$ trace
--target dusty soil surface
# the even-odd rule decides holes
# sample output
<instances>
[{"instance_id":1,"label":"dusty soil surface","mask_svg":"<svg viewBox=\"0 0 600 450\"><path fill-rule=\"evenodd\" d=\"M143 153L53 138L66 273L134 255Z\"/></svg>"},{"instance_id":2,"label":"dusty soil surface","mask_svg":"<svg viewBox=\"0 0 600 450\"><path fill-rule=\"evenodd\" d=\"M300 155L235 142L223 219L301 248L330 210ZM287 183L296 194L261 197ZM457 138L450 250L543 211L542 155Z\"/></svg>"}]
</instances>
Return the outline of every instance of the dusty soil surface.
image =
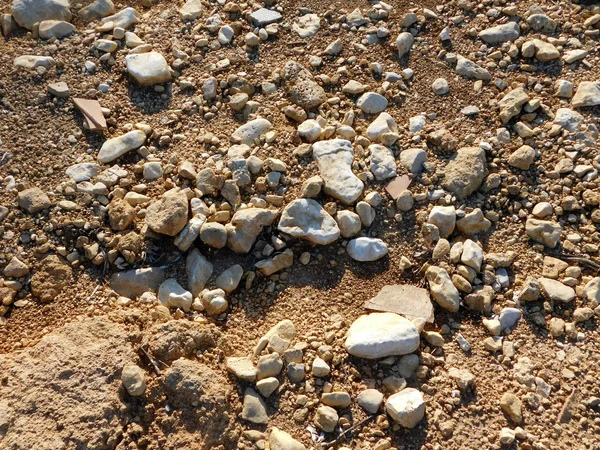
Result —
<instances>
[{"instance_id":1,"label":"dusty soil surface","mask_svg":"<svg viewBox=\"0 0 600 450\"><path fill-rule=\"evenodd\" d=\"M492 221L491 228L476 237L486 254L514 252L516 257L508 269L509 285L494 293L492 310L475 312L463 304L457 313L435 306L435 321L424 330L442 332L444 345L435 347L422 338L418 352L421 364L405 383L423 392L427 413L414 429L398 426L383 410L330 448L385 449L600 449L600 361L599 306L582 294L587 282L599 275L594 265L566 259L571 268L580 267L573 283L577 296L572 302L518 301L518 294L526 279L543 277L545 256L576 255L597 262L600 242L598 203L586 203L586 195L600 195L598 178L585 180L571 171L559 173L554 169L564 157L600 170L593 126L598 126L599 105L577 110L585 117L580 136L549 133L557 108L571 108L570 99L555 96L555 81L568 79L576 88L582 81L599 81L598 28L582 24L599 11L591 4L569 2L390 2L389 17L373 26L386 26L390 35L375 45L357 48L367 33L341 25L342 17L359 7L365 15L372 8L371 2L353 0L340 2L280 0L275 7L283 16L276 33L249 50L243 38L255 28L241 13L227 13L230 2L202 2L203 11L196 21L181 21L178 1L113 2L116 11L128 6L138 9L140 21L129 29L163 55L172 67L179 51L187 55L165 88L140 87L128 77L122 45L108 61L102 61L93 41L105 35L96 31L100 21L85 22L76 13L71 20L77 31L64 39L54 41L32 38L31 32L19 27L0 41L0 204L9 210L0 222L0 267L6 267L14 256L29 267L28 274L1 278L0 287L17 291L7 303L0 326L0 449L175 449L176 448L264 449L273 426L289 433L308 448L318 448L369 416L355 401L367 386L392 394L383 381L398 372L397 360L366 360L349 355L344 347L345 332L365 312L364 304L384 286L404 283L427 287L423 265L444 265L449 271L456 268L446 255L441 263L431 257L434 246L421 231L433 206L451 204L468 213L477 207ZM128 191L144 183L143 194L154 200L174 186L195 189L195 181L177 176L179 162L190 161L199 172L211 156L227 154L234 130L258 115L269 120L276 132L274 140L252 147L252 154L262 159L277 158L288 166L282 184L265 192L252 186L242 191L242 198L282 196L280 208L302 195L302 183L320 172L312 158L293 153L302 143L296 124L281 111L291 102L274 71L293 59L320 78L329 101L314 111L330 124L340 122L348 110L357 115L352 125L358 137L377 116L364 113L354 104L358 96L343 95L341 88L351 79L387 96L387 111L399 126L396 157L403 148L424 147L431 166L416 176L409 188L417 200L411 209L400 213L385 189L387 182L368 179L364 193L378 192L384 200L375 207L376 218L360 235L379 238L387 244L389 254L374 262L356 262L346 252L347 238L324 247L296 239L285 240L295 256L293 265L269 277L258 274L249 287L245 281L262 253L237 254L227 248L213 248L197 239L194 244L213 264L213 278L234 264L241 264L245 276L237 290L227 294L227 312L210 317L205 312L157 309L155 301L125 300L111 289L109 279L114 272L138 267L165 266L166 276L187 287L185 255L174 245L172 237L150 235L133 264L96 263L86 256L84 246L120 233L110 229L105 209L119 186ZM241 381L226 370L226 357L251 356L258 342L276 323L290 318L296 329L293 345L302 346L307 379L293 384L282 369L277 391L265 399L268 424L254 424L241 418L245 390L255 382ZM149 151L166 167L175 168L156 180L144 180L142 155L134 150L101 169L117 164L128 172L127 179L100 195L66 189L73 183L64 172L75 163L94 162L103 142L147 123ZM455 150L444 151L425 144L427 135L446 128L457 141L456 147L485 146L489 174L497 176L498 184L459 200L447 192L433 200L431 196L443 180L443 169ZM564 64L560 58L542 63L517 52L510 60L510 43L484 46L477 31L520 18L521 39L579 39L588 63ZM69 86L70 96L97 99L109 111L107 131L92 133L70 98L59 98L47 93L48 84L63 81ZM196 397L193 382L183 388L168 378L174 363L153 351L152 339L166 339L164 345L214 376L197 377L204 391ZM545 200L555 208L547 219L562 225L560 244L552 249L532 240L525 231L534 206ZM544 106L524 120L516 118L501 124L497 103L512 89L524 85ZM54 280L56 268L44 269L43 258L59 254L73 276L49 303L32 294L32 275L44 272L44 278ZM351 395L351 407L339 408L340 427L328 434L312 428L322 392L344 391ZM523 315L514 329L504 331L499 351L490 351L485 342L490 336L482 321L507 307L521 308ZM258 106L250 116L229 109L228 76L236 75L247 80ZM476 88L444 59L449 52L470 57L491 73L491 80ZM237 31L232 45L200 47L203 36L216 43L216 34L203 27L212 13ZM130 395L121 383L121 367L134 363L143 369L147 386L143 397ZM53 207L30 213L18 205L17 194L33 186L47 194ZM409 55L399 58L394 40L404 30L399 22L409 12L415 12L420 20L410 27L416 39ZM300 39L290 26L306 7L321 18L321 28L314 37ZM540 33L523 26L532 6L539 6L559 24L552 33ZM576 324L570 333L552 337L548 323L556 317L572 324L576 308L590 307L594 315ZM21 54L52 56L56 62L48 70L28 70L12 65ZM509 155L525 144L538 150L534 163L524 171L508 165ZM380 63L385 73L413 69L412 79L384 90L385 76L374 76L370 63ZM500 399L508 391L522 401L523 420L517 424L500 407ZM451 367L472 372L476 382L462 392L448 373ZM219 100L202 102L203 83L211 75L220 82ZM312 361L326 353L332 373L323 379L309 374ZM369 172L367 148L355 152L355 173ZM130 228L142 235L147 205L136 206L136 222ZM409 132L409 118L425 113L427 125L419 132ZM538 131L527 138L513 130L515 121L522 120ZM443 77L449 84L449 95L437 96L430 86ZM257 240L263 247L276 235L276 225L264 228ZM340 38L343 50L338 56L323 55L326 46ZM503 427L516 431L516 439L505 445L498 440ZM240 11L253 11L264 5L260 2L239 4ZM497 142L497 128L507 127L509 142ZM455 340L460 333L472 346L465 353ZM577 209L565 210L564 197L575 196ZM468 105L480 108L477 115L467 116L460 111ZM230 65L221 71L209 67L228 58ZM55 206L64 199L77 204L70 210ZM9 0L0 0L0 12L11 13ZM441 41L438 35L449 26L451 41ZM468 238L457 231L448 239L452 243ZM71 2L73 13L92 2ZM310 56L321 55L320 67L311 67ZM436 19L424 17L424 7L438 14ZM310 252L310 263L299 262L300 254ZM490 53L501 48L503 65ZM98 67L90 72L83 64L92 60ZM336 201L321 193L321 205ZM581 149L576 146L587 139L595 142ZM272 93L263 84L272 82L276 88ZM227 202L217 195L217 209ZM562 54L571 47L557 43ZM565 281L565 269L556 278Z\"/></svg>"}]
</instances>

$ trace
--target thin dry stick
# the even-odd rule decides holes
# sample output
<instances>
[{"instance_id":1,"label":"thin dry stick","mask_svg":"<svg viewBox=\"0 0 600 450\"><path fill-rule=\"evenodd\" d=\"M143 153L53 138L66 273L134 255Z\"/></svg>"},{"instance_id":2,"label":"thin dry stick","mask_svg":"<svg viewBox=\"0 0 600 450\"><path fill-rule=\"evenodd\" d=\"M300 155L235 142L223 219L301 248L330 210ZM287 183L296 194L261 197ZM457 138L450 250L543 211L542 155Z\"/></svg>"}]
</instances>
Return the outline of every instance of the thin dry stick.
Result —
<instances>
[{"instance_id":1,"label":"thin dry stick","mask_svg":"<svg viewBox=\"0 0 600 450\"><path fill-rule=\"evenodd\" d=\"M158 366L157 361L161 362L162 364L166 366L164 362L157 360L154 359L146 350L143 345L139 347L141 348L140 349L149 361L153 367L154 371L155 372L157 376L161 376L161 372Z\"/></svg>"},{"instance_id":2,"label":"thin dry stick","mask_svg":"<svg viewBox=\"0 0 600 450\"><path fill-rule=\"evenodd\" d=\"M376 417L375 413L374 415L369 416L349 428L341 433L337 438L332 441L322 444L321 448L325 449L331 447L339 442L345 436L366 423L372 420Z\"/></svg>"}]
</instances>

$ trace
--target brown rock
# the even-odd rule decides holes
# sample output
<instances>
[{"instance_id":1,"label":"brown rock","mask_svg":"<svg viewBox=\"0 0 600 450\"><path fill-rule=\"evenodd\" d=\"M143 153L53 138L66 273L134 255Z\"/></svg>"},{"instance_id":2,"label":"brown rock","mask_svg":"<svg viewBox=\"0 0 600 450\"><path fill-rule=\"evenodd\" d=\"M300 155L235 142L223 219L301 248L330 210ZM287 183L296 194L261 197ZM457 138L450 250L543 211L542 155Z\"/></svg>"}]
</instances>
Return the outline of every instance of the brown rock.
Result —
<instances>
[{"instance_id":1,"label":"brown rock","mask_svg":"<svg viewBox=\"0 0 600 450\"><path fill-rule=\"evenodd\" d=\"M129 227L134 221L136 213L133 207L123 199L116 198L108 205L108 215L110 227L116 231L122 231Z\"/></svg>"},{"instance_id":2,"label":"brown rock","mask_svg":"<svg viewBox=\"0 0 600 450\"><path fill-rule=\"evenodd\" d=\"M149 206L145 218L146 223L153 231L170 236L174 236L182 230L186 224L188 219L188 201L184 192L177 190L173 190L168 192L159 200Z\"/></svg>"},{"instance_id":3,"label":"brown rock","mask_svg":"<svg viewBox=\"0 0 600 450\"><path fill-rule=\"evenodd\" d=\"M47 256L42 262L41 266L31 278L31 287L33 295L37 297L44 302L48 302L54 300L62 291L66 287L72 282L72 270L69 265L62 261L60 257L55 255Z\"/></svg>"},{"instance_id":4,"label":"brown rock","mask_svg":"<svg viewBox=\"0 0 600 450\"><path fill-rule=\"evenodd\" d=\"M20 207L30 213L35 213L50 207L51 203L49 198L40 188L35 187L33 188L27 189L19 193L17 198Z\"/></svg>"}]
</instances>

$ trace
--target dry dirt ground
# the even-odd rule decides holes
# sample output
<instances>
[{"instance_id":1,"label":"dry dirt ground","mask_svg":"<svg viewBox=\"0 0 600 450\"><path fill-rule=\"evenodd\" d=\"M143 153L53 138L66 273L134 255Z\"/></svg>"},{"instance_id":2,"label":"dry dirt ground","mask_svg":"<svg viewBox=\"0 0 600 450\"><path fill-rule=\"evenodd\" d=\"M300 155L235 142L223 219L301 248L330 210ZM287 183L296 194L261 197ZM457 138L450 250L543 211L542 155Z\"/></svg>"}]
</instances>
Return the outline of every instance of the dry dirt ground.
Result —
<instances>
[{"instance_id":1,"label":"dry dirt ground","mask_svg":"<svg viewBox=\"0 0 600 450\"><path fill-rule=\"evenodd\" d=\"M367 234L387 242L390 256L372 263L353 262L339 243L318 248L296 241L293 253L311 252L310 265L296 263L277 279L259 278L249 291L242 287L230 296L228 314L207 320L220 342L195 358L214 370L227 403L222 412L172 409L166 400L164 375L158 376L138 348L164 320L149 306L134 302L121 307L106 280L116 267L105 268L83 261L74 268L74 279L55 301L46 304L33 297L25 282L0 328L0 369L0 448L64 449L261 448L265 441L252 442L250 430L264 432L276 425L309 447L317 447L308 430L324 382L310 377L307 383L291 384L282 373L279 391L267 399L269 427L248 424L239 417L246 385L225 372L224 357L250 355L259 338L281 319L292 319L297 331L296 342L308 342L304 361L309 363L332 330L333 371L327 381L354 397L365 387L395 373L392 366L348 356L342 345L347 327L365 311L363 304L387 284L424 284L418 269L429 260L431 249L421 236L419 214L428 209L428 201L419 203L398 222L386 212L393 205L380 182L369 186L385 197ZM158 131L185 134L188 138L159 149L158 155L165 163L174 155L202 167L202 153L212 149L199 138L212 132L226 149L232 132L244 119L226 108L207 121L201 113L181 114L196 93L171 83L164 94L130 84L121 54L112 66L98 62L83 42L83 31L94 27L73 16L78 35L49 45L20 30L0 42L0 180L13 175L17 190L0 188L0 204L9 207L9 215L0 225L0 267L17 255L32 268L51 250L41 248L30 236L46 234L52 246L73 246L79 236L92 236L94 228L76 227L73 220L97 220L91 205L71 213L47 212L31 215L18 208L15 199L19 186L36 186L49 193L66 180L65 169L87 154L95 154L106 137L118 135L123 124L145 122ZM425 372L406 381L424 393L427 414L415 429L400 429L382 418L361 426L351 439L335 444L355 449L388 448L382 439L397 449L500 449L498 437L501 428L518 426L499 407L500 396L515 391L523 401L523 437L507 448L536 449L600 449L600 411L592 399L599 396L600 336L594 319L579 325L580 339L551 338L546 327L532 320L530 314L569 319L576 304L547 310L542 301L527 304L525 317L504 340L515 344L515 356L485 350L483 342L488 335L480 315L464 308L453 314L436 307L435 322L426 328L438 331L446 324L450 330L441 349L421 345L422 362ZM232 66L225 73L241 73L256 86L271 79L272 71L292 59L308 66L308 56L317 54L339 36L344 46L343 58L357 54L353 65L326 58L321 72L332 76L340 64L351 71L340 85L352 78L374 88L382 82L373 78L368 63L380 62L386 71L415 70L408 94L390 102L387 111L403 128L410 118L423 112L437 115L426 129L450 128L461 146L496 135L498 110L489 104L501 95L491 83L481 93L437 57L444 47L437 37L453 16L464 14L469 23L451 27L452 43L445 50L463 54L477 52L482 43L466 34L471 27L484 27L486 17L460 10L454 2L412 1L388 1L394 7L387 23L391 42L353 53L356 32L322 30L299 46L291 29L281 29L277 37L261 43L258 50L247 53L242 44L204 53L201 62L190 62L182 71L182 78L198 81L207 78L206 64L228 57ZM494 312L513 305L513 290L529 276L541 276L543 255L558 254L558 250L541 249L528 240L522 221L510 207L519 196L506 194L508 184L528 188L534 203L545 180L536 168L554 166L560 158L557 145L543 152L532 170L514 174L506 165L506 156L522 144L515 141L489 155L495 172L509 172L501 189L468 197L464 205L497 211L500 218L481 239L486 253L516 251L517 257L509 272L512 286L495 297ZM115 1L115 9L134 5L144 16L136 31L171 62L173 46L194 51L194 27L179 20L178 2L160 1L144 8L140 2ZM303 181L318 172L314 163L291 155L298 143L295 126L279 111L280 93L264 95L259 90L252 99L265 106L279 136L269 148L261 147L256 156L279 158L288 164L291 183L285 199L298 196ZM83 378L69 385L35 376L36 370L53 370L73 357L82 375L115 369L114 358L136 360L145 371L148 387L143 399L129 396L114 376L106 377L107 396L77 394L102 387ZM74 427L64 440L41 442L44 433L22 433L23 442L3 443L2 437L10 422L2 411L22 388L31 396L31 404L11 413L25 417L37 408L48 407L48 417L39 419L39 427ZM84 130L82 117L70 100L49 97L46 84L60 80L68 83L72 96L94 97L113 112L105 135ZM434 9L441 18L418 26L422 44L400 61L392 44L400 29L397 22L406 12ZM562 65L540 63L535 72L498 71L506 82L541 83L548 88L541 95L546 106L555 111L562 101L551 95L553 82L561 76ZM370 3L356 0L339 2L282 0L277 3L289 24L303 6L324 18L329 11L333 19L358 7L368 11ZM98 421L107 435L87 434L72 413L61 425L59 410L68 407L85 416L85 403L105 402L113 393L121 404L105 408L114 418L94 409L83 421ZM561 20L580 23L588 15L569 2L513 2L522 17L531 5L561 9ZM44 74L13 68L13 58L25 54L53 55L58 65ZM249 271L255 258L200 246L213 262L216 274L237 262ZM476 376L476 387L461 394L447 374L449 366L467 370ZM517 381L519 370L544 379L553 389L547 399ZM594 52L591 67L579 66L566 75L570 81L599 80L600 69ZM60 386L56 391L40 386L41 393L61 399L62 404L41 407L31 379ZM57 350L42 337L60 342L66 334L82 352L45 354L44 349ZM166 262L174 260L179 252L169 239L153 244ZM353 424L365 418L365 414L356 403L339 413ZM430 87L441 76L449 81L450 95L436 98ZM168 275L185 281L184 257L168 267ZM412 192L426 192L433 176L427 173L413 182ZM307 419L298 420L297 396L308 395ZM167 188L160 181L148 183L148 196L157 197ZM132 172L140 157L133 152L118 162ZM18 379L11 359L16 357L32 376ZM598 224L581 233L587 242L598 244ZM458 332L473 346L465 355L454 339ZM98 63L96 74L83 74L83 63L90 58ZM459 110L474 104L482 112L467 119ZM508 6L507 2L484 1L479 11ZM585 110L589 123L597 123L598 107ZM364 130L372 118L358 117L354 129ZM60 233L44 231L51 221L63 223ZM404 255L413 261L413 268L403 272L400 261ZM107 322L106 329L82 320L87 316ZM431 152L430 159L441 164L450 156ZM95 90L99 83L111 84L106 95ZM0 0L0 12L10 12L9 0ZM352 100L342 99L341 113L353 106ZM222 9L216 2L206 2L206 11ZM73 322L87 325L65 330L62 326ZM190 321L194 318L172 312L177 319ZM585 276L595 275L586 265L581 267ZM573 410L563 422L565 405ZM251 28L239 17L244 27L242 36ZM45 430L54 437L63 431ZM63 400L71 396L79 399L73 403ZM325 88L330 94L340 87Z\"/></svg>"}]
</instances>

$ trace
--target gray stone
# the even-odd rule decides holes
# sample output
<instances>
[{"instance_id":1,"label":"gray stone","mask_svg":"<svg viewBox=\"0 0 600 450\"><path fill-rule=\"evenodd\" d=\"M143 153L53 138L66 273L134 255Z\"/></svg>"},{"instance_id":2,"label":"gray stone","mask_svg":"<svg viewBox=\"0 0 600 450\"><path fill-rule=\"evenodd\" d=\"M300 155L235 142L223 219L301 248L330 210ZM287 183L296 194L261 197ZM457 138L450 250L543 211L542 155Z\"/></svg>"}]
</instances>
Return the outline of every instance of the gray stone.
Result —
<instances>
[{"instance_id":1,"label":"gray stone","mask_svg":"<svg viewBox=\"0 0 600 450\"><path fill-rule=\"evenodd\" d=\"M414 38L411 32L403 32L399 34L396 40L396 45L398 53L398 57L401 58L405 56L405 55L409 53L414 43Z\"/></svg>"},{"instance_id":2,"label":"gray stone","mask_svg":"<svg viewBox=\"0 0 600 450\"><path fill-rule=\"evenodd\" d=\"M428 222L436 226L439 230L440 237L445 238L449 237L454 230L456 223L456 211L454 206L434 206L431 211L428 218Z\"/></svg>"},{"instance_id":3,"label":"gray stone","mask_svg":"<svg viewBox=\"0 0 600 450\"><path fill-rule=\"evenodd\" d=\"M356 104L364 113L371 114L377 114L385 110L388 104L387 99L383 96L375 92L366 92L357 100Z\"/></svg>"},{"instance_id":4,"label":"gray stone","mask_svg":"<svg viewBox=\"0 0 600 450\"><path fill-rule=\"evenodd\" d=\"M249 252L254 244L258 236L266 226L270 226L279 213L279 210L270 210L259 208L247 208L236 212L229 223L225 227L227 231L227 243L228 247L237 253L245 254Z\"/></svg>"},{"instance_id":5,"label":"gray stone","mask_svg":"<svg viewBox=\"0 0 600 450\"><path fill-rule=\"evenodd\" d=\"M400 162L404 168L413 173L418 173L422 172L423 168L423 164L427 161L427 154L425 150L418 148L413 148L401 151L400 156Z\"/></svg>"},{"instance_id":6,"label":"gray stone","mask_svg":"<svg viewBox=\"0 0 600 450\"><path fill-rule=\"evenodd\" d=\"M260 137L272 128L272 123L263 118L258 118L248 122L236 129L232 135L233 139L242 144L249 145L253 145L256 139L260 139Z\"/></svg>"},{"instance_id":7,"label":"gray stone","mask_svg":"<svg viewBox=\"0 0 600 450\"><path fill-rule=\"evenodd\" d=\"M442 183L443 187L454 194L460 199L464 199L479 189L487 173L487 164L485 152L481 147L464 147L459 149L456 154L451 157L444 170L445 177Z\"/></svg>"},{"instance_id":8,"label":"gray stone","mask_svg":"<svg viewBox=\"0 0 600 450\"><path fill-rule=\"evenodd\" d=\"M508 22L508 23L489 28L481 31L478 36L485 42L489 44L496 44L515 40L519 37L520 33L520 28L517 22Z\"/></svg>"},{"instance_id":9,"label":"gray stone","mask_svg":"<svg viewBox=\"0 0 600 450\"><path fill-rule=\"evenodd\" d=\"M21 208L31 214L39 212L50 207L51 206L51 202L47 194L37 187L33 187L25 190L18 193L17 198L18 203Z\"/></svg>"},{"instance_id":10,"label":"gray stone","mask_svg":"<svg viewBox=\"0 0 600 450\"><path fill-rule=\"evenodd\" d=\"M396 175L396 162L393 154L391 150L384 146L379 144L372 144L367 148L370 152L370 169L376 180L380 181L395 177Z\"/></svg>"},{"instance_id":11,"label":"gray stone","mask_svg":"<svg viewBox=\"0 0 600 450\"><path fill-rule=\"evenodd\" d=\"M427 279L429 283L430 291L432 296L438 305L451 312L457 312L460 306L461 297L457 289L452 282L448 273L445 269L435 266L430 266L426 273Z\"/></svg>"},{"instance_id":12,"label":"gray stone","mask_svg":"<svg viewBox=\"0 0 600 450\"><path fill-rule=\"evenodd\" d=\"M13 0L12 5L11 14L19 26L32 30L35 24L47 20L70 21L72 16L70 10L69 0Z\"/></svg>"},{"instance_id":13,"label":"gray stone","mask_svg":"<svg viewBox=\"0 0 600 450\"><path fill-rule=\"evenodd\" d=\"M320 17L316 14L307 14L297 18L292 25L292 30L297 33L300 37L304 38L314 36L318 31L320 27Z\"/></svg>"},{"instance_id":14,"label":"gray stone","mask_svg":"<svg viewBox=\"0 0 600 450\"><path fill-rule=\"evenodd\" d=\"M113 23L113 29L118 27L120 28L127 29L132 25L138 23L140 19L139 15L135 9L131 7L127 7L113 15L104 17L101 21L102 25L111 22Z\"/></svg>"},{"instance_id":15,"label":"gray stone","mask_svg":"<svg viewBox=\"0 0 600 450\"><path fill-rule=\"evenodd\" d=\"M582 81L579 85L576 93L572 100L572 104L574 108L594 106L600 105L600 86L596 82Z\"/></svg>"},{"instance_id":16,"label":"gray stone","mask_svg":"<svg viewBox=\"0 0 600 450\"><path fill-rule=\"evenodd\" d=\"M144 394L146 388L146 384L145 375L142 369L136 365L133 364L124 366L121 372L121 380L123 385L131 396L140 396Z\"/></svg>"},{"instance_id":17,"label":"gray stone","mask_svg":"<svg viewBox=\"0 0 600 450\"><path fill-rule=\"evenodd\" d=\"M460 55L457 55L457 59L456 72L460 75L466 78L487 81L491 79L490 73L485 69L481 67L475 63L467 59Z\"/></svg>"},{"instance_id":18,"label":"gray stone","mask_svg":"<svg viewBox=\"0 0 600 450\"><path fill-rule=\"evenodd\" d=\"M253 364L251 359L247 357L228 357L225 362L227 371L242 380L250 382L254 382L256 378L257 371Z\"/></svg>"},{"instance_id":19,"label":"gray stone","mask_svg":"<svg viewBox=\"0 0 600 450\"><path fill-rule=\"evenodd\" d=\"M181 7L180 12L180 16L182 21L190 20L194 20L198 18L201 14L202 10L202 5L201 0L187 0L185 4Z\"/></svg>"},{"instance_id":20,"label":"gray stone","mask_svg":"<svg viewBox=\"0 0 600 450\"><path fill-rule=\"evenodd\" d=\"M279 12L265 8L260 8L249 15L254 24L259 27L264 27L270 24L281 20L282 16Z\"/></svg>"},{"instance_id":21,"label":"gray stone","mask_svg":"<svg viewBox=\"0 0 600 450\"><path fill-rule=\"evenodd\" d=\"M55 38L58 39L65 37L75 32L76 30L75 26L70 23L65 21L51 20L43 20L39 25L38 31L40 38L45 39Z\"/></svg>"},{"instance_id":22,"label":"gray stone","mask_svg":"<svg viewBox=\"0 0 600 450\"><path fill-rule=\"evenodd\" d=\"M359 394L357 398L357 402L361 408L363 408L367 413L372 414L376 414L379 410L383 401L384 395L376 389L366 389Z\"/></svg>"},{"instance_id":23,"label":"gray stone","mask_svg":"<svg viewBox=\"0 0 600 450\"><path fill-rule=\"evenodd\" d=\"M541 243L550 248L555 248L560 240L560 236L562 231L560 224L549 221L547 221L529 218L526 222L526 232L529 237L537 242Z\"/></svg>"},{"instance_id":24,"label":"gray stone","mask_svg":"<svg viewBox=\"0 0 600 450\"><path fill-rule=\"evenodd\" d=\"M255 424L263 425L268 423L267 409L266 405L258 393L252 388L248 387L245 391L242 412L241 416L243 420L245 420Z\"/></svg>"},{"instance_id":25,"label":"gray stone","mask_svg":"<svg viewBox=\"0 0 600 450\"><path fill-rule=\"evenodd\" d=\"M327 101L327 97L323 89L314 79L310 71L294 61L288 61L285 65L283 71L282 76L286 86L288 95L293 103L305 109L312 109Z\"/></svg>"},{"instance_id":26,"label":"gray stone","mask_svg":"<svg viewBox=\"0 0 600 450\"><path fill-rule=\"evenodd\" d=\"M13 64L16 67L28 69L34 69L40 67L48 68L54 65L55 61L52 57L46 56L27 55L23 55L15 58Z\"/></svg>"},{"instance_id":27,"label":"gray stone","mask_svg":"<svg viewBox=\"0 0 600 450\"><path fill-rule=\"evenodd\" d=\"M188 288L194 297L198 297L206 285L211 276L213 271L213 267L206 257L203 256L197 248L193 248L188 253L186 259L186 272L188 283Z\"/></svg>"},{"instance_id":28,"label":"gray stone","mask_svg":"<svg viewBox=\"0 0 600 450\"><path fill-rule=\"evenodd\" d=\"M283 211L278 226L279 231L290 235L294 237L304 239L315 244L326 245L331 243L338 239L340 235L340 231L334 219L323 209L319 203L311 199L297 199L288 204Z\"/></svg>"},{"instance_id":29,"label":"gray stone","mask_svg":"<svg viewBox=\"0 0 600 450\"><path fill-rule=\"evenodd\" d=\"M230 267L220 274L215 281L216 286L221 289L227 293L231 293L237 288L240 282L244 272L243 268L237 264Z\"/></svg>"},{"instance_id":30,"label":"gray stone","mask_svg":"<svg viewBox=\"0 0 600 450\"><path fill-rule=\"evenodd\" d=\"M111 277L110 282L110 288L119 294L119 295L133 299L140 296L144 293L149 291L156 292L163 281L165 277L165 270L157 267L137 269L114 273Z\"/></svg>"},{"instance_id":31,"label":"gray stone","mask_svg":"<svg viewBox=\"0 0 600 450\"><path fill-rule=\"evenodd\" d=\"M372 310L397 313L411 320L422 320L426 322L432 323L434 319L434 312L428 291L425 289L410 285L387 285L382 288L376 296L365 302L365 308Z\"/></svg>"},{"instance_id":32,"label":"gray stone","mask_svg":"<svg viewBox=\"0 0 600 450\"><path fill-rule=\"evenodd\" d=\"M350 141L339 139L332 139L334 140L322 141L313 144L313 159L316 161L319 168L320 174L324 181L324 192L328 195L340 200L347 204L351 204L355 202L362 193L364 186L363 182L352 172L352 164L354 156L354 150Z\"/></svg>"},{"instance_id":33,"label":"gray stone","mask_svg":"<svg viewBox=\"0 0 600 450\"><path fill-rule=\"evenodd\" d=\"M567 303L571 302L575 297L575 291L570 287L565 285L558 280L554 280L549 278L542 277L538 279L541 291L546 299L556 302Z\"/></svg>"},{"instance_id":34,"label":"gray stone","mask_svg":"<svg viewBox=\"0 0 600 450\"><path fill-rule=\"evenodd\" d=\"M361 228L361 220L358 214L347 210L337 211L336 217L336 221L340 230L341 236L345 238L353 237L360 232Z\"/></svg>"},{"instance_id":35,"label":"gray stone","mask_svg":"<svg viewBox=\"0 0 600 450\"><path fill-rule=\"evenodd\" d=\"M314 421L315 425L326 433L330 433L334 431L338 423L339 417L336 411L332 408L328 406L320 406L317 410L315 414Z\"/></svg>"},{"instance_id":36,"label":"gray stone","mask_svg":"<svg viewBox=\"0 0 600 450\"><path fill-rule=\"evenodd\" d=\"M425 414L425 402L422 393L416 389L412 388L407 388L389 397L386 403L386 411L393 420L405 428L414 428L423 418Z\"/></svg>"},{"instance_id":37,"label":"gray stone","mask_svg":"<svg viewBox=\"0 0 600 450\"><path fill-rule=\"evenodd\" d=\"M101 19L106 16L115 12L114 7L112 0L95 0L94 2L83 8L78 11L78 16L84 20L89 21Z\"/></svg>"},{"instance_id":38,"label":"gray stone","mask_svg":"<svg viewBox=\"0 0 600 450\"><path fill-rule=\"evenodd\" d=\"M164 306L169 307L180 308L187 312L190 308L193 300L193 297L191 293L183 288L174 278L170 278L161 283L158 292L158 301Z\"/></svg>"}]
</instances>

